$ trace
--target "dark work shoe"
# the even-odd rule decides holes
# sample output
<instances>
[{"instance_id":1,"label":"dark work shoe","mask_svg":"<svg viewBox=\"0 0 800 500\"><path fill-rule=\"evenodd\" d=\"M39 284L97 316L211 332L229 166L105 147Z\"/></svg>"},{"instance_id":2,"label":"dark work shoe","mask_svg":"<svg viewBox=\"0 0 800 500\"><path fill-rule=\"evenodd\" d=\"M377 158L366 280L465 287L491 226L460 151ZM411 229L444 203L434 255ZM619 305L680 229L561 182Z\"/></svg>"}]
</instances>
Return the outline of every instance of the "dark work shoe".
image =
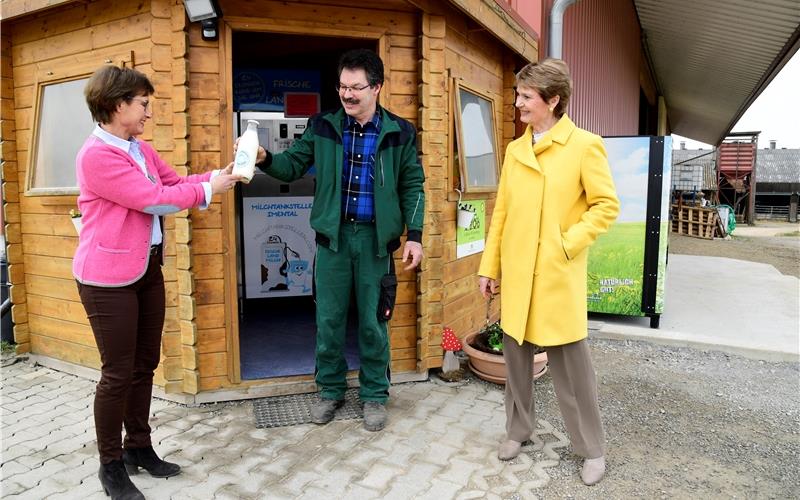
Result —
<instances>
[{"instance_id":1,"label":"dark work shoe","mask_svg":"<svg viewBox=\"0 0 800 500\"><path fill-rule=\"evenodd\" d=\"M385 426L387 418L387 413L384 404L373 401L368 401L364 403L363 413L364 415L364 426L366 430L374 432L382 430Z\"/></svg>"},{"instance_id":2,"label":"dark work shoe","mask_svg":"<svg viewBox=\"0 0 800 500\"><path fill-rule=\"evenodd\" d=\"M132 475L138 474L140 467L148 471L152 477L163 478L174 476L180 473L181 469L179 465L165 461L159 458L151 446L146 448L127 448L123 450L123 460L128 473Z\"/></svg>"},{"instance_id":3,"label":"dark work shoe","mask_svg":"<svg viewBox=\"0 0 800 500\"><path fill-rule=\"evenodd\" d=\"M106 464L101 464L98 474L104 493L114 500L145 500L144 496L135 486L131 481L122 460L116 460Z\"/></svg>"},{"instance_id":4,"label":"dark work shoe","mask_svg":"<svg viewBox=\"0 0 800 500\"><path fill-rule=\"evenodd\" d=\"M319 402L315 403L310 412L312 422L318 424L325 424L333 420L336 410L337 409L344 405L344 400L335 400L322 398Z\"/></svg>"}]
</instances>

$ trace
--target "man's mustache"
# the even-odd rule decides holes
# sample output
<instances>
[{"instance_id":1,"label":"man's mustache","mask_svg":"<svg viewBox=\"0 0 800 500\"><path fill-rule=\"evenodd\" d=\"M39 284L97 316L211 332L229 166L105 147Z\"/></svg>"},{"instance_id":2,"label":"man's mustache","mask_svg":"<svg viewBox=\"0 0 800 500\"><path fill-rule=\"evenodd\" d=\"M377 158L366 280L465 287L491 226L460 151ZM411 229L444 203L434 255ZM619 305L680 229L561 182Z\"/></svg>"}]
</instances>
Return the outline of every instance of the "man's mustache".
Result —
<instances>
[{"instance_id":1,"label":"man's mustache","mask_svg":"<svg viewBox=\"0 0 800 500\"><path fill-rule=\"evenodd\" d=\"M344 103L351 104L358 104L360 101L356 99L352 98L344 98L343 101Z\"/></svg>"}]
</instances>

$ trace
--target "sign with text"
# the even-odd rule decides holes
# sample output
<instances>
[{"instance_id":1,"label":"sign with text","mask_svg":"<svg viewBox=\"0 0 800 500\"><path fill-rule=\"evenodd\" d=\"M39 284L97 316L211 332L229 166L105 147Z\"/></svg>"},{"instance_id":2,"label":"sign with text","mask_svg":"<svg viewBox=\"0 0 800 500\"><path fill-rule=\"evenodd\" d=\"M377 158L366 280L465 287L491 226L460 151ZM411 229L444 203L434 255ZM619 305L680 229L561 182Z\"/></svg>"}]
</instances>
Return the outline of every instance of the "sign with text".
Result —
<instances>
[{"instance_id":1,"label":"sign with text","mask_svg":"<svg viewBox=\"0 0 800 500\"><path fill-rule=\"evenodd\" d=\"M634 316L655 315L663 313L669 227L669 215L672 137L629 136L604 138L609 164L620 203L620 214L607 233L601 234L589 250L587 274L587 305L589 311Z\"/></svg>"},{"instance_id":2,"label":"sign with text","mask_svg":"<svg viewBox=\"0 0 800 500\"><path fill-rule=\"evenodd\" d=\"M244 197L242 203L243 221L245 298L311 295L313 275L312 271L316 248L314 232L309 225L310 212L313 206L313 196L298 196L294 197Z\"/></svg>"},{"instance_id":3,"label":"sign with text","mask_svg":"<svg viewBox=\"0 0 800 500\"><path fill-rule=\"evenodd\" d=\"M485 244L485 200L472 200L470 201L463 201L458 204L458 212L462 212L461 219L466 227L464 227L460 224L457 225L456 239L457 245L457 258L461 258L484 251ZM464 217L462 216L471 213L472 217Z\"/></svg>"},{"instance_id":4,"label":"sign with text","mask_svg":"<svg viewBox=\"0 0 800 500\"><path fill-rule=\"evenodd\" d=\"M288 92L320 93L320 71L310 70L251 69L250 69L235 69L233 78L234 111L285 111L284 94Z\"/></svg>"}]
</instances>

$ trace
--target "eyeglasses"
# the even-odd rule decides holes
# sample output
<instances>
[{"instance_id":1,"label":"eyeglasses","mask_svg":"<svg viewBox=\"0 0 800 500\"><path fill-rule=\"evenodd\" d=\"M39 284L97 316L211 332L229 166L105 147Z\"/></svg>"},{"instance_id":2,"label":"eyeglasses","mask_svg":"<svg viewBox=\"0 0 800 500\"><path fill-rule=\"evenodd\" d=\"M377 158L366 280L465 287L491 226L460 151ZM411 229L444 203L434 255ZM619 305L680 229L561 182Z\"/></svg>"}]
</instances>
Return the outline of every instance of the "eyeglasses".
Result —
<instances>
[{"instance_id":1,"label":"eyeglasses","mask_svg":"<svg viewBox=\"0 0 800 500\"><path fill-rule=\"evenodd\" d=\"M142 99L134 97L130 98L131 102L132 101L138 102L146 111L151 108L151 104L149 100L147 99Z\"/></svg>"},{"instance_id":2,"label":"eyeglasses","mask_svg":"<svg viewBox=\"0 0 800 500\"><path fill-rule=\"evenodd\" d=\"M350 86L342 85L341 83L337 83L335 86L336 91L342 94L346 93L349 89L353 93L362 91L372 86L373 85L366 84L360 87L356 86Z\"/></svg>"}]
</instances>

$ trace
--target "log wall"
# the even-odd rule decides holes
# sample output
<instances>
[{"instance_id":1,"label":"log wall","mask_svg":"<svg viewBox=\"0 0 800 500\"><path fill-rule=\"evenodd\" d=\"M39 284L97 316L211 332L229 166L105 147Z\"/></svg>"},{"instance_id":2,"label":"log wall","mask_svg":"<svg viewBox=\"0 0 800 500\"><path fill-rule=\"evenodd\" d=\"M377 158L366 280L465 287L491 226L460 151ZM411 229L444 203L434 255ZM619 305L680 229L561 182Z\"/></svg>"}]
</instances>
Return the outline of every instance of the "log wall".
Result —
<instances>
[{"instance_id":1,"label":"log wall","mask_svg":"<svg viewBox=\"0 0 800 500\"><path fill-rule=\"evenodd\" d=\"M10 296L14 305L12 309L12 317L16 325L14 333L18 353L30 352L30 340L27 310L27 299L23 257L20 209L20 170L17 149L16 124L13 72L13 64L11 55L12 41L9 30L2 30L0 37L0 163L2 169L2 194L4 218L3 222L7 248L8 279L13 285L10 290Z\"/></svg>"},{"instance_id":2,"label":"log wall","mask_svg":"<svg viewBox=\"0 0 800 500\"><path fill-rule=\"evenodd\" d=\"M423 24L422 80L430 82L430 92L422 84L423 150L426 154L426 192L429 198L425 270L431 272L420 294L421 331L428 335L421 335L420 360L425 368L440 367L442 362L441 332L444 327L451 327L461 339L482 327L487 313L486 302L478 293L477 274L481 253L456 259L456 221L458 176L453 160L456 154L455 129L453 119L454 82L460 80L494 99L500 164L506 146L514 137L514 74L520 61L495 38L462 13L432 2L427 5L429 25ZM464 199L486 199L487 228L494 207L495 193L465 194ZM499 300L492 304L491 316L494 320L499 316Z\"/></svg>"},{"instance_id":3,"label":"log wall","mask_svg":"<svg viewBox=\"0 0 800 500\"><path fill-rule=\"evenodd\" d=\"M92 368L99 368L99 355L71 274L71 259L78 241L67 212L76 206L76 196L28 196L24 194L37 85L45 79L86 76L104 62L132 66L148 75L155 86L154 115L143 136L181 176L224 166L232 156L231 102L228 28L277 33L361 37L374 40L386 65L386 80L380 103L418 127L420 152L426 175L425 258L419 271L406 272L396 253L399 284L398 303L390 328L393 372L421 372L441 365L441 330L450 325L461 337L480 328L486 315L485 303L477 292L477 271L480 254L456 260L456 174L453 170L452 81L459 78L493 98L501 153L514 134L513 73L518 61L508 48L465 15L444 2L389 0L376 9L345 0L302 2L223 0L219 42L202 40L198 23L188 23L181 0L144 0L137 2L100 0L66 4L2 24L2 132L3 196L16 337L19 352L29 351ZM161 362L155 380L167 392L193 394L204 391L245 387L260 383L239 381L235 272L234 198L216 197L208 210L185 211L166 218L165 273L167 304ZM475 194L467 199L487 199L487 219L493 207L494 194Z\"/></svg>"},{"instance_id":4,"label":"log wall","mask_svg":"<svg viewBox=\"0 0 800 500\"><path fill-rule=\"evenodd\" d=\"M5 175L4 198L9 216L9 241L12 245L13 266L15 339L21 351L31 350L35 353L94 368L99 368L99 355L71 273L71 259L77 244L77 237L68 215L69 210L76 207L76 196L25 196L25 188L37 88L43 82L64 78L86 77L99 66L108 63L133 67L147 75L154 85L154 118L148 122L143 139L151 142L167 162L173 165L180 176L190 172L188 153L189 136L187 51L188 43L183 3L175 0L157 0L138 2L99 1L70 4L19 20L4 30L4 71L4 105L4 167L7 175L15 168L15 176ZM195 345L191 247L191 216L188 210L165 219L165 247L166 317L162 347L162 357L155 381L168 392L196 392L198 375L191 347ZM219 213L219 204L216 199L210 211Z\"/></svg>"}]
</instances>

